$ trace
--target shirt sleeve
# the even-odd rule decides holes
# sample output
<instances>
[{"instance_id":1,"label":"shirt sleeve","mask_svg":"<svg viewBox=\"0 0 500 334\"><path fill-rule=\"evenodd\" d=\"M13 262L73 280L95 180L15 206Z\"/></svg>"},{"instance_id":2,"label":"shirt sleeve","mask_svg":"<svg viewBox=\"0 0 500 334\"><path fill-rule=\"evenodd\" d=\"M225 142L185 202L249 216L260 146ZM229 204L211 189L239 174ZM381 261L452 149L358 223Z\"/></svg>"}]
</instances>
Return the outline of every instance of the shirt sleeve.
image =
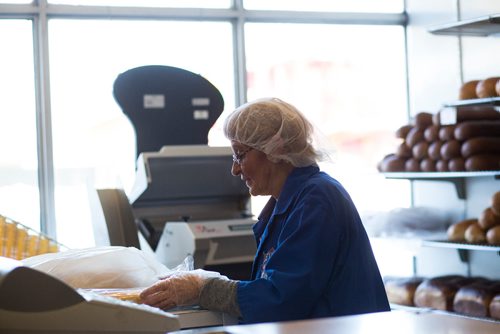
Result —
<instances>
[{"instance_id":1,"label":"shirt sleeve","mask_svg":"<svg viewBox=\"0 0 500 334\"><path fill-rule=\"evenodd\" d=\"M237 318L241 317L241 314L237 299L237 289L238 281L218 278L209 278L204 284L200 293L200 306L205 309L223 312Z\"/></svg>"}]
</instances>

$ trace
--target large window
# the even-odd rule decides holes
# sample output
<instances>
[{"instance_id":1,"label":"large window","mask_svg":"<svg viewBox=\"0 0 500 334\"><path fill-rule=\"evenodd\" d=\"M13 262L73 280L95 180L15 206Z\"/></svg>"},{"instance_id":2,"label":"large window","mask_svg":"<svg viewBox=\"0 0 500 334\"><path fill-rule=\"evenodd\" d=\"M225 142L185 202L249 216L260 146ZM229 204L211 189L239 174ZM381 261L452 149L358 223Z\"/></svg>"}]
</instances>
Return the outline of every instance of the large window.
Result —
<instances>
[{"instance_id":1,"label":"large window","mask_svg":"<svg viewBox=\"0 0 500 334\"><path fill-rule=\"evenodd\" d=\"M331 149L331 162L322 166L345 185L361 211L389 210L395 206L407 206L408 198L400 195L406 191L408 186L405 182L394 182L387 188L387 182L377 173L376 166L381 157L394 149L396 142L394 132L406 119L405 111L406 106L404 48L404 32L402 27L392 26L311 25L297 24L270 24L250 23L245 26L246 36L248 90L248 99L272 95L286 100L297 106L318 127L322 147ZM381 188L385 188L384 195L380 196Z\"/></svg>"},{"instance_id":2,"label":"large window","mask_svg":"<svg viewBox=\"0 0 500 334\"><path fill-rule=\"evenodd\" d=\"M37 138L34 74L32 24L31 20L0 20L0 96L0 214L39 230L40 213L38 183Z\"/></svg>"},{"instance_id":3,"label":"large window","mask_svg":"<svg viewBox=\"0 0 500 334\"><path fill-rule=\"evenodd\" d=\"M61 242L75 246L86 246L92 239L91 210L89 199L96 187L121 187L128 191L133 184L135 172L135 134L132 126L115 101L112 92L114 81L119 74L134 67L149 65L165 65L179 67L201 75L208 79L220 90L229 109L234 108L234 67L232 63L231 27L228 23L198 22L124 21L51 20L49 25L51 62L52 106L57 234Z\"/></svg>"},{"instance_id":4,"label":"large window","mask_svg":"<svg viewBox=\"0 0 500 334\"><path fill-rule=\"evenodd\" d=\"M321 165L345 185L361 212L408 206L410 195L406 183L385 181L376 171L376 164L386 153L394 150L393 130L406 122L406 109L403 0L316 1L204 0L132 0L108 1L76 0L0 1L0 44L0 83L5 93L0 101L0 136L2 152L0 159L0 213L39 230L46 230L70 248L94 245L92 226L92 197L96 188L117 187L130 191L135 175L135 132L115 101L112 92L114 80L121 73L135 67L147 65L165 65L179 67L203 75L220 90L225 100L225 111L209 134L209 145L230 145L221 133L221 121L236 105L261 96L278 96L295 104L316 124L323 135L327 147L333 147L332 162ZM265 198L256 198L253 204L254 213L258 213ZM39 78L40 86L35 95L35 78Z\"/></svg>"}]
</instances>

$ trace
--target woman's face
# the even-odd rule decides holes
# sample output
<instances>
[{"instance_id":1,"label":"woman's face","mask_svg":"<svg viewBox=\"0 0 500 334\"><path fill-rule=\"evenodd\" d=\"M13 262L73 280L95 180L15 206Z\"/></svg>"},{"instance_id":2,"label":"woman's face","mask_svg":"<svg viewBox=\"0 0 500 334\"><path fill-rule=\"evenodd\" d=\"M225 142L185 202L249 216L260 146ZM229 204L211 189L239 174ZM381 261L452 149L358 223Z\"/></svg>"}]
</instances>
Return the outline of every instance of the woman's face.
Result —
<instances>
[{"instance_id":1,"label":"woman's face","mask_svg":"<svg viewBox=\"0 0 500 334\"><path fill-rule=\"evenodd\" d=\"M236 141L232 141L231 144L234 155L239 158L239 162L233 162L231 173L235 176L240 176L241 178L249 189L249 191L252 196L263 195L272 195L276 197L281 189L276 189L276 183L277 179L274 177L277 165L268 160L266 156L263 152L251 148Z\"/></svg>"}]
</instances>

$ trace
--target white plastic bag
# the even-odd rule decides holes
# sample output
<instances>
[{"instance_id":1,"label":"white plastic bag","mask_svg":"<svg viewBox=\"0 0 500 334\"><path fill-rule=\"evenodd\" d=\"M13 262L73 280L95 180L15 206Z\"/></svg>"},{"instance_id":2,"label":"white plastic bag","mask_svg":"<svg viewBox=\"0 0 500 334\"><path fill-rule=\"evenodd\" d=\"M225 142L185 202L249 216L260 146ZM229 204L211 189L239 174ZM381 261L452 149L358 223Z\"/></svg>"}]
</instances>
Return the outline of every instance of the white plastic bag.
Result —
<instances>
[{"instance_id":1,"label":"white plastic bag","mask_svg":"<svg viewBox=\"0 0 500 334\"><path fill-rule=\"evenodd\" d=\"M27 258L22 261L24 265L41 271L51 275L63 281L74 288L94 289L99 288L125 288L146 287L156 282L159 278L173 272L164 265L148 254L136 248L132 247L110 246L70 250L65 252L45 254ZM183 268L175 268L178 270Z\"/></svg>"}]
</instances>

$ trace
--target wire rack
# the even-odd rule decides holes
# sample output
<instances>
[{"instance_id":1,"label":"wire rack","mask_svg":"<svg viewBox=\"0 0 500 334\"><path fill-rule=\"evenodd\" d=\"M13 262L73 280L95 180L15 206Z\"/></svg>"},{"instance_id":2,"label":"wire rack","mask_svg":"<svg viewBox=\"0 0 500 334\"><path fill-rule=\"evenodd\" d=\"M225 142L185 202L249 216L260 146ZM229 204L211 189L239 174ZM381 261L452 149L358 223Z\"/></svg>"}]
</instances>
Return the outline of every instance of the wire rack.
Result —
<instances>
[{"instance_id":1,"label":"wire rack","mask_svg":"<svg viewBox=\"0 0 500 334\"><path fill-rule=\"evenodd\" d=\"M0 215L0 256L21 260L25 258L41 254L58 252L66 247L44 234L26 226L7 217Z\"/></svg>"}]
</instances>

